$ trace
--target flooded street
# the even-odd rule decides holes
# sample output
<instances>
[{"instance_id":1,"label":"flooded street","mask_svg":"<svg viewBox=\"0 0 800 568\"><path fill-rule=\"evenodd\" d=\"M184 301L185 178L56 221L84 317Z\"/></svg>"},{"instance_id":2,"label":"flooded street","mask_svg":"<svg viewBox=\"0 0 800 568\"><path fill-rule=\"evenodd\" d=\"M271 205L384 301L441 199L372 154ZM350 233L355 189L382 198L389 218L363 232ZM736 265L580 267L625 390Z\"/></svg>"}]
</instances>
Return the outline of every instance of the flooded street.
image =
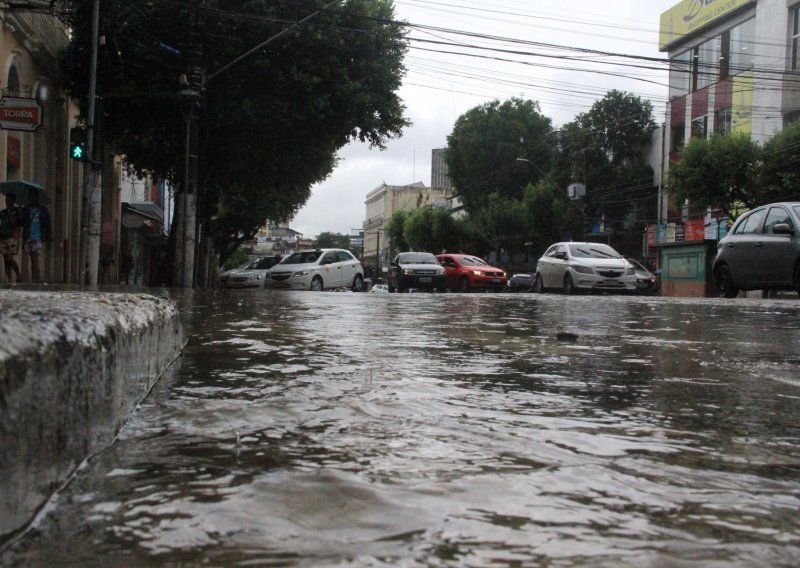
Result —
<instances>
[{"instance_id":1,"label":"flooded street","mask_svg":"<svg viewBox=\"0 0 800 568\"><path fill-rule=\"evenodd\" d=\"M800 301L690 300L600 296L473 294L378 294L215 291L182 298L189 345L120 434L117 443L91 460L53 503L47 516L3 558L4 565L159 566L355 565L360 566L614 565L643 566L797 566L800 558Z\"/></svg>"}]
</instances>

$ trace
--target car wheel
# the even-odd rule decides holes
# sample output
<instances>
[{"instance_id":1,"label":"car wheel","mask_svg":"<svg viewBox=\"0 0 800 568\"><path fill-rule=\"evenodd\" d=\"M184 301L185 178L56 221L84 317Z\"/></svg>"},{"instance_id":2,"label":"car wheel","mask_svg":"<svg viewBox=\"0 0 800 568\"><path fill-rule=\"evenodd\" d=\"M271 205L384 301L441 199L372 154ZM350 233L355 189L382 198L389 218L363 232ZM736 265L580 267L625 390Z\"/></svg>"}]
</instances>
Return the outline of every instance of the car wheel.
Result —
<instances>
[{"instance_id":1,"label":"car wheel","mask_svg":"<svg viewBox=\"0 0 800 568\"><path fill-rule=\"evenodd\" d=\"M733 298L737 296L740 289L735 286L730 269L725 263L724 265L719 266L714 273L714 277L715 286L720 297L729 298Z\"/></svg>"},{"instance_id":2,"label":"car wheel","mask_svg":"<svg viewBox=\"0 0 800 568\"><path fill-rule=\"evenodd\" d=\"M541 274L537 274L533 286L533 291L536 293L541 294L545 293L545 289L543 281Z\"/></svg>"},{"instance_id":3,"label":"car wheel","mask_svg":"<svg viewBox=\"0 0 800 568\"><path fill-rule=\"evenodd\" d=\"M322 279L319 276L315 276L312 280L310 286L310 290L318 292L323 290L324 288Z\"/></svg>"},{"instance_id":4,"label":"car wheel","mask_svg":"<svg viewBox=\"0 0 800 568\"><path fill-rule=\"evenodd\" d=\"M395 293L396 291L395 287L394 287L390 285L388 288L389 293Z\"/></svg>"},{"instance_id":5,"label":"car wheel","mask_svg":"<svg viewBox=\"0 0 800 568\"><path fill-rule=\"evenodd\" d=\"M359 273L354 278L352 285L352 291L359 292L363 291L364 287L364 283L363 278Z\"/></svg>"},{"instance_id":6,"label":"car wheel","mask_svg":"<svg viewBox=\"0 0 800 568\"><path fill-rule=\"evenodd\" d=\"M467 277L461 277L456 288L457 292L466 292L468 291L470 287L469 285L469 281Z\"/></svg>"},{"instance_id":7,"label":"car wheel","mask_svg":"<svg viewBox=\"0 0 800 568\"><path fill-rule=\"evenodd\" d=\"M567 273L564 278L563 290L565 295L571 295L575 293L575 288L573 280L570 274Z\"/></svg>"}]
</instances>

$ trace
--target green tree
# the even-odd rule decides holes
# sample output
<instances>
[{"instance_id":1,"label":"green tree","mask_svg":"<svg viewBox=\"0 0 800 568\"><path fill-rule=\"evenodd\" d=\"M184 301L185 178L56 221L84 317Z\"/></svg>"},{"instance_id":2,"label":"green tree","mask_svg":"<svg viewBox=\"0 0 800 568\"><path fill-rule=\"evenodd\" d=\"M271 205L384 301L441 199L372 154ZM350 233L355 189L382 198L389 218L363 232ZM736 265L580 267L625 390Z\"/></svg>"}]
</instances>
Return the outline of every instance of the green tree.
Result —
<instances>
[{"instance_id":1,"label":"green tree","mask_svg":"<svg viewBox=\"0 0 800 568\"><path fill-rule=\"evenodd\" d=\"M495 101L473 108L458 118L448 139L446 158L449 175L467 213L475 213L488 203L490 194L496 194L503 198L520 199L527 184L538 181L550 168L553 155L553 141L551 120L542 115L537 102L514 98L505 102ZM528 162L520 162L517 158L523 158Z\"/></svg>"},{"instance_id":2,"label":"green tree","mask_svg":"<svg viewBox=\"0 0 800 568\"><path fill-rule=\"evenodd\" d=\"M202 211L213 220L212 230L223 259L268 220L288 220L307 201L310 186L328 177L336 163L336 151L353 139L381 148L407 125L402 102L396 93L405 71L402 61L408 45L401 24L395 23L392 0L346 0L334 8L323 10L302 26L287 27L285 22L296 22L317 12L326 2L274 2L266 0L217 0L201 3L103 1L102 30L107 48L101 51L98 93L103 99L103 130L108 148L125 156L135 170L177 183L184 153L184 128L178 76L189 71L192 41L198 40L201 52L199 64L209 79L203 89L201 163ZM88 71L91 0L67 0L64 13L69 14L73 30L69 75L72 93L85 99ZM213 75L242 55L282 31L288 32L217 75Z\"/></svg>"},{"instance_id":3,"label":"green tree","mask_svg":"<svg viewBox=\"0 0 800 568\"><path fill-rule=\"evenodd\" d=\"M329 232L322 232L317 237L315 241L315 246L318 248L335 248L350 249L350 236L345 234Z\"/></svg>"},{"instance_id":4,"label":"green tree","mask_svg":"<svg viewBox=\"0 0 800 568\"><path fill-rule=\"evenodd\" d=\"M652 115L652 106L650 102L630 93L613 90L607 93L604 98L594 103L588 112L579 114L574 121L565 125L559 133L559 155L553 177L564 190L571 181L586 184L586 208L593 221L600 215L604 215L610 225L620 227L631 209L638 207L649 212L655 209L656 191L653 182L653 171L646 161L646 150L657 127Z\"/></svg>"},{"instance_id":5,"label":"green tree","mask_svg":"<svg viewBox=\"0 0 800 568\"><path fill-rule=\"evenodd\" d=\"M387 226L386 233L390 243L391 248L393 252L402 252L410 250L409 245L405 237L405 223L409 216L410 212L402 210L394 212Z\"/></svg>"},{"instance_id":6,"label":"green tree","mask_svg":"<svg viewBox=\"0 0 800 568\"><path fill-rule=\"evenodd\" d=\"M564 192L553 180L544 180L538 184L527 186L523 201L529 240L532 244L531 249L534 254L532 260L539 257L552 243L570 239L581 234L583 230L583 216L578 203L569 201L566 197Z\"/></svg>"},{"instance_id":7,"label":"green tree","mask_svg":"<svg viewBox=\"0 0 800 568\"><path fill-rule=\"evenodd\" d=\"M765 203L779 201L797 200L800 196L800 123L795 123L788 126L778 133L763 146L762 156L762 190L761 201Z\"/></svg>"},{"instance_id":8,"label":"green tree","mask_svg":"<svg viewBox=\"0 0 800 568\"><path fill-rule=\"evenodd\" d=\"M404 227L404 237L410 248L414 250L431 252L437 255L452 246L455 232L455 223L449 211L437 206L427 206L412 211L405 220Z\"/></svg>"},{"instance_id":9,"label":"green tree","mask_svg":"<svg viewBox=\"0 0 800 568\"><path fill-rule=\"evenodd\" d=\"M761 200L759 193L759 164L761 148L745 134L734 134L726 135L718 134L709 139L701 138L693 139L685 149L680 161L672 165L669 172L669 187L679 204L687 199L694 205L702 207L718 207L727 212L731 218L735 218L740 205L751 208L759 204Z\"/></svg>"}]
</instances>

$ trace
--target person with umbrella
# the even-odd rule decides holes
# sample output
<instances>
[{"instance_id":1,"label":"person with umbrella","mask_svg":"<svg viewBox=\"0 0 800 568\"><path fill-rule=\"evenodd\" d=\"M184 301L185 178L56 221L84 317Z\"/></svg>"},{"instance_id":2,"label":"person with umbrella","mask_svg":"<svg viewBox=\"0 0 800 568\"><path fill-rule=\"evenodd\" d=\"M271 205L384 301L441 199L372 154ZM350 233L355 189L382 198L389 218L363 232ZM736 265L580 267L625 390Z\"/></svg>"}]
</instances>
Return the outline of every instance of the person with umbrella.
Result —
<instances>
[{"instance_id":1,"label":"person with umbrella","mask_svg":"<svg viewBox=\"0 0 800 568\"><path fill-rule=\"evenodd\" d=\"M22 219L24 250L30 255L32 283L41 283L39 264L39 256L43 242L50 242L52 238L52 227L48 209L39 203L39 190L31 186L28 193L28 204L22 209Z\"/></svg>"},{"instance_id":2,"label":"person with umbrella","mask_svg":"<svg viewBox=\"0 0 800 568\"><path fill-rule=\"evenodd\" d=\"M21 279L19 267L15 261L15 257L19 250L19 241L21 225L21 214L19 209L16 205L16 195L13 193L6 193L6 208L0 211L0 253L3 257L5 273L7 282L11 283L12 270L16 276L14 282L19 283Z\"/></svg>"}]
</instances>

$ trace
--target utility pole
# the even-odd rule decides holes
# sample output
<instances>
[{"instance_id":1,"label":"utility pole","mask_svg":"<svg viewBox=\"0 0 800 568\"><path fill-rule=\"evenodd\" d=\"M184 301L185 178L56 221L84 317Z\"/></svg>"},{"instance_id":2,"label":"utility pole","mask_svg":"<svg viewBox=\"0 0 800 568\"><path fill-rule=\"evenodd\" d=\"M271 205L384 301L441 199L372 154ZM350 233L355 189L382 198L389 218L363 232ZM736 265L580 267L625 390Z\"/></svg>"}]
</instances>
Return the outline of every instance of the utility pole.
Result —
<instances>
[{"instance_id":1,"label":"utility pole","mask_svg":"<svg viewBox=\"0 0 800 568\"><path fill-rule=\"evenodd\" d=\"M100 250L102 194L101 177L96 170L95 155L95 122L97 79L97 66L99 43L99 24L100 0L93 0L92 13L91 51L89 79L88 104L86 123L86 139L87 160L84 166L81 225L81 242L79 260L79 284L97 285L98 279Z\"/></svg>"}]
</instances>

